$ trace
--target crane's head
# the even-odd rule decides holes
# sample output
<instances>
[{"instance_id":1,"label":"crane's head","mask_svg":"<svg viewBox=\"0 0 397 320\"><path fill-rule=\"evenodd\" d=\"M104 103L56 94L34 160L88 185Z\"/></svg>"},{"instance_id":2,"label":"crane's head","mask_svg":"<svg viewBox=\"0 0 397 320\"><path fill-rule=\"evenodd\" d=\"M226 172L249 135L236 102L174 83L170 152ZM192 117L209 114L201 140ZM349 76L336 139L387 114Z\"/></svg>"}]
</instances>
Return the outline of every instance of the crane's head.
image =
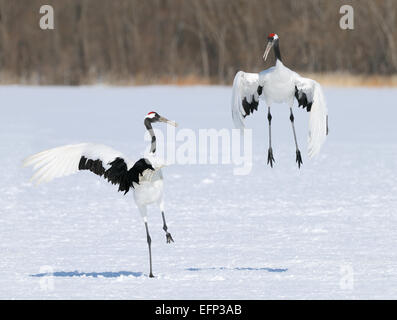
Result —
<instances>
[{"instance_id":1,"label":"crane's head","mask_svg":"<svg viewBox=\"0 0 397 320\"><path fill-rule=\"evenodd\" d=\"M146 127L151 127L151 124L157 122L163 122L176 127L177 125L177 123L173 121L169 120L164 117L160 116L157 112L152 111L147 114L144 121Z\"/></svg>"},{"instance_id":2,"label":"crane's head","mask_svg":"<svg viewBox=\"0 0 397 320\"><path fill-rule=\"evenodd\" d=\"M267 40L268 40L267 44L263 57L264 61L266 61L268 55L271 49L276 42L278 42L279 38L277 34L273 33L271 33L270 35L269 33Z\"/></svg>"}]
</instances>

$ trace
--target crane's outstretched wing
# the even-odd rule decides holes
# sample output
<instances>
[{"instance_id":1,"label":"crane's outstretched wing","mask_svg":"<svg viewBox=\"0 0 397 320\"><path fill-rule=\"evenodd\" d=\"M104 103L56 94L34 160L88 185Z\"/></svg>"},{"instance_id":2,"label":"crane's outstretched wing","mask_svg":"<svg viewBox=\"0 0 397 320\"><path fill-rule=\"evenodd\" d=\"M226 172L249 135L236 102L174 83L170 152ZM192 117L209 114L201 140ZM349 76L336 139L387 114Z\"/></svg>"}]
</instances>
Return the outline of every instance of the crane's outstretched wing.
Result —
<instances>
[{"instance_id":1,"label":"crane's outstretched wing","mask_svg":"<svg viewBox=\"0 0 397 320\"><path fill-rule=\"evenodd\" d=\"M314 156L319 152L321 147L325 140L328 133L328 113L325 98L321 86L314 80L302 77L297 74L295 76L295 96L298 102L298 105L310 112L309 127L308 150L310 158Z\"/></svg>"},{"instance_id":2,"label":"crane's outstretched wing","mask_svg":"<svg viewBox=\"0 0 397 320\"><path fill-rule=\"evenodd\" d=\"M231 107L232 111L232 117L236 128L245 129L244 121L245 117L254 112L253 111L258 109L259 97L262 93L262 87L259 80L259 74L255 73L246 73L239 71L236 75L233 82L232 103Z\"/></svg>"},{"instance_id":3,"label":"crane's outstretched wing","mask_svg":"<svg viewBox=\"0 0 397 320\"><path fill-rule=\"evenodd\" d=\"M31 180L39 183L44 182L48 182L58 177L67 176L82 170L88 170L98 175L103 177L113 184L119 184L119 191L123 191L127 193L134 182L139 184L140 178L146 169L154 170L150 162L143 158L135 162L128 161L121 153L101 144L81 143L82 144L67 145L43 151L27 158L24 162L24 166L33 166L33 170L37 170Z\"/></svg>"}]
</instances>

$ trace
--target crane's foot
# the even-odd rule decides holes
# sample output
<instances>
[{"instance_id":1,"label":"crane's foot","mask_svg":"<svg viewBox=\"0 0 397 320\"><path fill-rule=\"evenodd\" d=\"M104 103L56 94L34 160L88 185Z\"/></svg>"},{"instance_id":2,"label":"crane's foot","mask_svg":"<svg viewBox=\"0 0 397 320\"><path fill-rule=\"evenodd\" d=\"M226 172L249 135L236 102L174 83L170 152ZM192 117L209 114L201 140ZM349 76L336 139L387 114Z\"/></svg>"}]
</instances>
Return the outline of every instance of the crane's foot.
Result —
<instances>
[{"instance_id":1,"label":"crane's foot","mask_svg":"<svg viewBox=\"0 0 397 320\"><path fill-rule=\"evenodd\" d=\"M150 278L154 278L154 275L150 272L149 276Z\"/></svg>"},{"instance_id":2,"label":"crane's foot","mask_svg":"<svg viewBox=\"0 0 397 320\"><path fill-rule=\"evenodd\" d=\"M267 164L270 164L271 167L273 167L273 162L275 162L273 155L273 152L271 146L268 150L268 155Z\"/></svg>"},{"instance_id":3,"label":"crane's foot","mask_svg":"<svg viewBox=\"0 0 397 320\"><path fill-rule=\"evenodd\" d=\"M299 148L296 152L296 161L298 165L298 166L300 170L300 167L303 163L301 155Z\"/></svg>"},{"instance_id":4,"label":"crane's foot","mask_svg":"<svg viewBox=\"0 0 397 320\"><path fill-rule=\"evenodd\" d=\"M174 241L170 233L168 231L166 234L166 242L169 243L174 242Z\"/></svg>"}]
</instances>

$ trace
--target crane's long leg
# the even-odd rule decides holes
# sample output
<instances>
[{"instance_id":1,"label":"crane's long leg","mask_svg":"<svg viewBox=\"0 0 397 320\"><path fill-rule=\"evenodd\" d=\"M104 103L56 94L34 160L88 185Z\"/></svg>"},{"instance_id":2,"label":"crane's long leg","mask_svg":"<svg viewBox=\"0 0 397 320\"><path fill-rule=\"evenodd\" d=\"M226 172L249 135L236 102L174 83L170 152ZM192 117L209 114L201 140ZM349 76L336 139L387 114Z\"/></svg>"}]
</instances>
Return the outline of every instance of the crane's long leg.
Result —
<instances>
[{"instance_id":1,"label":"crane's long leg","mask_svg":"<svg viewBox=\"0 0 397 320\"><path fill-rule=\"evenodd\" d=\"M164 203L162 199L161 200L159 203L159 207L161 211L163 222L163 229L166 233L166 242L169 243L174 242L174 241L171 235L168 231L168 229L165 218L164 209Z\"/></svg>"},{"instance_id":2,"label":"crane's long leg","mask_svg":"<svg viewBox=\"0 0 397 320\"><path fill-rule=\"evenodd\" d=\"M296 148L296 161L298 164L299 169L302 163L303 165L302 156L301 158L301 153L298 146L296 134L294 123L294 117L292 109L292 107L290 107L290 119L293 131L295 144Z\"/></svg>"},{"instance_id":3,"label":"crane's long leg","mask_svg":"<svg viewBox=\"0 0 397 320\"><path fill-rule=\"evenodd\" d=\"M273 167L273 162L275 162L273 155L273 152L271 142L271 123L272 117L270 111L270 105L268 108L268 113L267 117L269 124L269 144L268 155L267 164L270 164L271 167Z\"/></svg>"},{"instance_id":4,"label":"crane's long leg","mask_svg":"<svg viewBox=\"0 0 397 320\"><path fill-rule=\"evenodd\" d=\"M151 243L151 238L149 232L147 220L147 210L146 206L142 205L137 205L142 217L144 221L146 231L148 247L149 251L149 256L150 270L149 277L153 278L152 265Z\"/></svg>"},{"instance_id":5,"label":"crane's long leg","mask_svg":"<svg viewBox=\"0 0 397 320\"><path fill-rule=\"evenodd\" d=\"M149 250L149 254L150 270L149 277L153 278L152 266L152 262L151 245L151 238L149 233L148 226L147 222L145 220L145 225L147 237L147 241Z\"/></svg>"},{"instance_id":6,"label":"crane's long leg","mask_svg":"<svg viewBox=\"0 0 397 320\"><path fill-rule=\"evenodd\" d=\"M168 229L166 223L164 212L165 211L162 211L163 227L163 229L166 233L166 242L169 243L174 242L174 241L171 235L168 231Z\"/></svg>"}]
</instances>

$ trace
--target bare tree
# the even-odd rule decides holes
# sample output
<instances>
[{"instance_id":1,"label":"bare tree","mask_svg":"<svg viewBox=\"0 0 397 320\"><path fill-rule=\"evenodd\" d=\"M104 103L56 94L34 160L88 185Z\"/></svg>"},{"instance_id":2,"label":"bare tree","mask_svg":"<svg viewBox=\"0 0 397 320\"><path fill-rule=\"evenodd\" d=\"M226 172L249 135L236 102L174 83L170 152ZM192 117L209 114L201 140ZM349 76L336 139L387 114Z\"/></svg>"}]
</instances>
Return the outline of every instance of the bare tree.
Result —
<instances>
[{"instance_id":1,"label":"bare tree","mask_svg":"<svg viewBox=\"0 0 397 320\"><path fill-rule=\"evenodd\" d=\"M397 73L397 0L336 0L332 1L316 0L147 0L46 0L48 4L53 6L55 11L55 30L40 30L39 25L41 0L0 0L0 80L4 83L55 84L77 85L102 82L119 84L128 83L174 82L191 76L211 83L230 83L236 71L240 69L257 71L264 67L262 57L267 35L272 32L279 33L284 61L297 71L320 72L346 71L357 74L380 74L389 75ZM339 26L339 7L344 4L351 4L354 8L355 30L341 30Z\"/></svg>"}]
</instances>

